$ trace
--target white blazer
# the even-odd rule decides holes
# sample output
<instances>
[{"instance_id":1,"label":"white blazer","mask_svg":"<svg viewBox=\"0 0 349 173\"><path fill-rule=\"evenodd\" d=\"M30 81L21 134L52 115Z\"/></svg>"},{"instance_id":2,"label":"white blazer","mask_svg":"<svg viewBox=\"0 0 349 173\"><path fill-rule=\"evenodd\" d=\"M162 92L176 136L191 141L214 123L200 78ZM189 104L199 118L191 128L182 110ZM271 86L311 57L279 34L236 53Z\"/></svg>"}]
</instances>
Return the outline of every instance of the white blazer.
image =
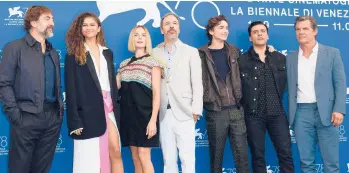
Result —
<instances>
[{"instance_id":1,"label":"white blazer","mask_svg":"<svg viewBox=\"0 0 349 173\"><path fill-rule=\"evenodd\" d=\"M172 111L176 118L180 121L184 121L188 120L193 119L192 113L193 114L201 115L203 110L203 94L202 75L201 62L198 51L197 49L181 42L180 40L177 40L175 44L176 48L176 52L172 57L170 74L167 73L167 68L165 68L165 79L162 80L161 85L160 121L162 121L166 113L167 108L167 104L170 103ZM166 64L168 56L165 51L164 46L153 48L153 56L163 60Z\"/></svg>"}]
</instances>

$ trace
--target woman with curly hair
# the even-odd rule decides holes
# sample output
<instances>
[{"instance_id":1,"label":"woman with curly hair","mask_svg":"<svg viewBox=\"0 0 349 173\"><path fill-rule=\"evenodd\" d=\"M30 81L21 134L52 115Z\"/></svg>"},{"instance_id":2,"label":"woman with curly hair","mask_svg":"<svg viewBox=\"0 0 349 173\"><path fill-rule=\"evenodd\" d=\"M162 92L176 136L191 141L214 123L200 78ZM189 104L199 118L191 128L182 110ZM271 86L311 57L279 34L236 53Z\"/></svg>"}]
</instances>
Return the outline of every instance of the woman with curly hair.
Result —
<instances>
[{"instance_id":1,"label":"woman with curly hair","mask_svg":"<svg viewBox=\"0 0 349 173\"><path fill-rule=\"evenodd\" d=\"M113 62L113 54L111 50L105 47L105 41L101 23L97 16L92 13L86 12L77 16L70 27L66 35L66 40L68 51L65 61L65 79L67 107L67 123L69 131L69 135L74 139L74 156L73 173L119 173L124 172L120 149L120 144L118 128L120 125L119 116L119 106L117 102L118 94L118 90L116 84L114 67Z\"/></svg>"}]
</instances>

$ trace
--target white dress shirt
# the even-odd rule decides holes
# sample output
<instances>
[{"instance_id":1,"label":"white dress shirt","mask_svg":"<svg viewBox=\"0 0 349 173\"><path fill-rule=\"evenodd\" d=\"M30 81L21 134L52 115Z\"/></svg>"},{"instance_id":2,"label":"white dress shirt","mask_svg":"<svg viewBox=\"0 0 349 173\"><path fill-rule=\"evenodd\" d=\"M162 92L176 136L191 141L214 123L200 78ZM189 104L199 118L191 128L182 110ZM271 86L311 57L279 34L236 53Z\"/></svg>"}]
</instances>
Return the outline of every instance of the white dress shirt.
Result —
<instances>
[{"instance_id":1,"label":"white dress shirt","mask_svg":"<svg viewBox=\"0 0 349 173\"><path fill-rule=\"evenodd\" d=\"M98 45L99 49L99 56L100 56L99 60L100 68L98 69L97 63L95 58L91 52L90 55L93 61L97 75L101 88L102 91L106 91L109 92L110 90L110 84L108 71L107 62L103 54L103 51L107 49L109 49L100 45ZM89 52L90 52L90 49L86 43L84 43L86 51Z\"/></svg>"},{"instance_id":2,"label":"white dress shirt","mask_svg":"<svg viewBox=\"0 0 349 173\"><path fill-rule=\"evenodd\" d=\"M316 66L318 54L318 51L319 47L317 42L316 44L312 50L312 52L308 59L303 55L303 51L299 46L298 63L298 79L297 98L297 103L315 103L316 101L315 88L315 76Z\"/></svg>"}]
</instances>

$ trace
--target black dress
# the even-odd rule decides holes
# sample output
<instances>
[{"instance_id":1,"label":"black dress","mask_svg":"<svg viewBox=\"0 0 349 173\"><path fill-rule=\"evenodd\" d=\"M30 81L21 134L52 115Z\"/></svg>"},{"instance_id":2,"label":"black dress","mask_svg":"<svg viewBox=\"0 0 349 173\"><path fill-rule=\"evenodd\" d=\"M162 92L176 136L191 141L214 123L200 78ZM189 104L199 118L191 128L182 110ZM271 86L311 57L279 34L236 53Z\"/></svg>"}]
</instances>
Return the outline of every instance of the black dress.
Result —
<instances>
[{"instance_id":1,"label":"black dress","mask_svg":"<svg viewBox=\"0 0 349 173\"><path fill-rule=\"evenodd\" d=\"M119 70L121 82L120 94L121 118L120 133L122 146L151 147L160 147L159 136L159 119L158 117L156 123L157 129L157 134L150 139L147 138L146 132L147 126L149 122L152 115L152 99L151 76L152 68L157 66L163 69L164 65L161 61L149 55L145 55L145 56L138 58L133 57L125 60L120 64L120 68Z\"/></svg>"}]
</instances>

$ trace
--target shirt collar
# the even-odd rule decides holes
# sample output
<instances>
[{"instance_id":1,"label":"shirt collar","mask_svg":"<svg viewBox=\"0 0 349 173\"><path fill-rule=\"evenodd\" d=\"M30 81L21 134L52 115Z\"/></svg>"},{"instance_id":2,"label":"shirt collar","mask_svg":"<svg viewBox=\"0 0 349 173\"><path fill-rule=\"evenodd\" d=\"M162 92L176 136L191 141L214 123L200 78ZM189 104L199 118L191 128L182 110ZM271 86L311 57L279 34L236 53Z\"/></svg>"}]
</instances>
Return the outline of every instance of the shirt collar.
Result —
<instances>
[{"instance_id":1,"label":"shirt collar","mask_svg":"<svg viewBox=\"0 0 349 173\"><path fill-rule=\"evenodd\" d=\"M178 47L180 47L181 43L182 44L181 40L177 39L177 40L172 46L172 53L169 54L174 54ZM166 45L164 44L163 46L166 53L168 53L168 51Z\"/></svg>"},{"instance_id":2,"label":"shirt collar","mask_svg":"<svg viewBox=\"0 0 349 173\"><path fill-rule=\"evenodd\" d=\"M318 42L315 43L317 44L313 47L312 52L313 53L317 53L319 48L319 46ZM299 54L302 55L303 55L303 49L302 51L301 47L299 47Z\"/></svg>"},{"instance_id":3,"label":"shirt collar","mask_svg":"<svg viewBox=\"0 0 349 173\"><path fill-rule=\"evenodd\" d=\"M98 43L99 51L102 52L104 51L102 50L107 50L108 48L104 46L102 46L99 44ZM86 43L84 43L85 49L87 53L88 51L89 53L90 49Z\"/></svg>"},{"instance_id":4,"label":"shirt collar","mask_svg":"<svg viewBox=\"0 0 349 173\"><path fill-rule=\"evenodd\" d=\"M253 46L251 46L248 51L249 55L250 55L249 58L257 60L260 60L259 55L260 54L256 53ZM270 56L271 54L269 50L269 48L270 47L266 46L265 54L266 56Z\"/></svg>"},{"instance_id":5,"label":"shirt collar","mask_svg":"<svg viewBox=\"0 0 349 173\"><path fill-rule=\"evenodd\" d=\"M37 43L39 43L29 32L25 37L25 39L29 46L32 47ZM53 47L51 43L46 39L45 41L46 47L46 51L50 51Z\"/></svg>"}]
</instances>

